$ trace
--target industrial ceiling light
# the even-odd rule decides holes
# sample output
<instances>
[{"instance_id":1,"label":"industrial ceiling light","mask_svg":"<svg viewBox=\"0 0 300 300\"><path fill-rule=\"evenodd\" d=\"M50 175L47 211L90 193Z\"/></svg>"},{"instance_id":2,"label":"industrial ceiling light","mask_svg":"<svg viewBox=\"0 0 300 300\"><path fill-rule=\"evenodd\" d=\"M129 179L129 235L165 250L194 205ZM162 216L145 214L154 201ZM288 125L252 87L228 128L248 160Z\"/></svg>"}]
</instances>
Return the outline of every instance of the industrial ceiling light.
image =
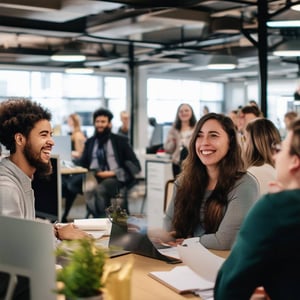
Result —
<instances>
[{"instance_id":1,"label":"industrial ceiling light","mask_svg":"<svg viewBox=\"0 0 300 300\"><path fill-rule=\"evenodd\" d=\"M268 21L266 23L268 27L273 28L281 28L296 27L300 27L300 16L299 11L293 10L287 10L273 17Z\"/></svg>"},{"instance_id":2,"label":"industrial ceiling light","mask_svg":"<svg viewBox=\"0 0 300 300\"><path fill-rule=\"evenodd\" d=\"M273 55L284 57L282 56L289 57L299 57L300 55L300 41L296 40L291 40L284 42L277 47L273 52Z\"/></svg>"},{"instance_id":3,"label":"industrial ceiling light","mask_svg":"<svg viewBox=\"0 0 300 300\"><path fill-rule=\"evenodd\" d=\"M292 6L291 5L291 9L296 11L300 11L300 4L296 4Z\"/></svg>"},{"instance_id":4,"label":"industrial ceiling light","mask_svg":"<svg viewBox=\"0 0 300 300\"><path fill-rule=\"evenodd\" d=\"M65 73L70 74L90 74L94 73L94 69L90 68L78 67L70 67L65 69Z\"/></svg>"},{"instance_id":5,"label":"industrial ceiling light","mask_svg":"<svg viewBox=\"0 0 300 300\"><path fill-rule=\"evenodd\" d=\"M77 52L63 51L61 51L51 56L51 60L61 62L81 62L86 60L86 56Z\"/></svg>"},{"instance_id":6,"label":"industrial ceiling light","mask_svg":"<svg viewBox=\"0 0 300 300\"><path fill-rule=\"evenodd\" d=\"M208 69L215 70L230 70L235 69L238 63L237 58L231 55L213 55L209 62L207 66Z\"/></svg>"}]
</instances>

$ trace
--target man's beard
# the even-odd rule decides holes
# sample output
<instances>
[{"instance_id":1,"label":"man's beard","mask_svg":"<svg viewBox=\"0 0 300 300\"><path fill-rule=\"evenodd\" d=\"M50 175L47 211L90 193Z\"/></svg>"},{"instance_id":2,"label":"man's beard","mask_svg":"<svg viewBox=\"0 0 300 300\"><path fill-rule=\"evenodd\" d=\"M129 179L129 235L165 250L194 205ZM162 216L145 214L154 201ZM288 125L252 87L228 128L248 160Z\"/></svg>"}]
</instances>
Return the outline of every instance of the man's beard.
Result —
<instances>
[{"instance_id":1,"label":"man's beard","mask_svg":"<svg viewBox=\"0 0 300 300\"><path fill-rule=\"evenodd\" d=\"M46 176L51 174L52 172L52 167L51 160L50 160L46 163L45 163L40 159L39 154L35 154L34 151L33 151L30 143L26 143L26 144L23 151L25 157L29 163L32 167L36 168L36 170L35 175L42 176Z\"/></svg>"},{"instance_id":2,"label":"man's beard","mask_svg":"<svg viewBox=\"0 0 300 300\"><path fill-rule=\"evenodd\" d=\"M106 127L103 131L104 132L96 132L95 135L98 140L98 144L100 145L101 144L105 144L108 140L110 136L111 130L111 128L110 127Z\"/></svg>"}]
</instances>

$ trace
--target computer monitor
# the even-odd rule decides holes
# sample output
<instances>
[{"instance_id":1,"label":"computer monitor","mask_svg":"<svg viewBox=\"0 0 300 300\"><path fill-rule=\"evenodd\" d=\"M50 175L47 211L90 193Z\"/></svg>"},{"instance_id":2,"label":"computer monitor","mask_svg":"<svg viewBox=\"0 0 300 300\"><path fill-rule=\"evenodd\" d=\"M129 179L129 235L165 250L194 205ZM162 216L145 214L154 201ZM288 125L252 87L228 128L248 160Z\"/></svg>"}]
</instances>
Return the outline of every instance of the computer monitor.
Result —
<instances>
[{"instance_id":1,"label":"computer monitor","mask_svg":"<svg viewBox=\"0 0 300 300\"><path fill-rule=\"evenodd\" d=\"M52 150L52 154L55 155L59 155L60 161L64 161L71 162L72 160L71 138L71 136L69 135L62 135L60 136L53 136L53 139L55 144Z\"/></svg>"},{"instance_id":2,"label":"computer monitor","mask_svg":"<svg viewBox=\"0 0 300 300\"><path fill-rule=\"evenodd\" d=\"M20 299L41 300L55 300L57 296L54 291L56 287L55 259L54 248L55 243L54 239L53 228L51 224L11 217L4 216L0 216L0 292L6 291L4 298L0 299L14 299L19 292L23 294ZM15 279L19 280L20 285ZM5 286L6 282L9 285Z\"/></svg>"}]
</instances>

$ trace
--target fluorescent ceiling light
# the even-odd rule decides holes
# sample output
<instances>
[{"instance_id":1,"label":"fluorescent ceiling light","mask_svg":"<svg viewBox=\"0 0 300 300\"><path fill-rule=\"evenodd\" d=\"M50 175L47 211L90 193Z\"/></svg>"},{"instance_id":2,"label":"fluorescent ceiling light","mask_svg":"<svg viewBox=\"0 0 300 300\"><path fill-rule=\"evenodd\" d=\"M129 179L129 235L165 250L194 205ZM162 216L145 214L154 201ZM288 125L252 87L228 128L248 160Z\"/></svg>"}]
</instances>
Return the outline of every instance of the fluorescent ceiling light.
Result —
<instances>
[{"instance_id":1,"label":"fluorescent ceiling light","mask_svg":"<svg viewBox=\"0 0 300 300\"><path fill-rule=\"evenodd\" d=\"M65 73L72 74L90 74L94 73L94 70L91 68L87 68L81 67L83 68L77 67L79 68L67 68L65 69Z\"/></svg>"},{"instance_id":2,"label":"fluorescent ceiling light","mask_svg":"<svg viewBox=\"0 0 300 300\"><path fill-rule=\"evenodd\" d=\"M215 70L230 70L235 69L238 63L236 57L229 55L213 55L207 66L208 69Z\"/></svg>"},{"instance_id":3,"label":"fluorescent ceiling light","mask_svg":"<svg viewBox=\"0 0 300 300\"><path fill-rule=\"evenodd\" d=\"M281 44L273 51L273 55L277 56L286 57L296 57L300 56L300 41L296 40L289 40L291 41L287 41Z\"/></svg>"},{"instance_id":4,"label":"fluorescent ceiling light","mask_svg":"<svg viewBox=\"0 0 300 300\"><path fill-rule=\"evenodd\" d=\"M300 27L300 20L277 20L272 21L268 21L267 23L267 26L271 28L290 27Z\"/></svg>"},{"instance_id":5,"label":"fluorescent ceiling light","mask_svg":"<svg viewBox=\"0 0 300 300\"><path fill-rule=\"evenodd\" d=\"M296 11L300 11L300 4L296 4L296 5L291 6L291 10L292 9Z\"/></svg>"},{"instance_id":6,"label":"fluorescent ceiling light","mask_svg":"<svg viewBox=\"0 0 300 300\"><path fill-rule=\"evenodd\" d=\"M86 58L86 56L81 54L70 54L58 53L51 56L51 60L55 61L64 62L80 62L85 60Z\"/></svg>"}]
</instances>

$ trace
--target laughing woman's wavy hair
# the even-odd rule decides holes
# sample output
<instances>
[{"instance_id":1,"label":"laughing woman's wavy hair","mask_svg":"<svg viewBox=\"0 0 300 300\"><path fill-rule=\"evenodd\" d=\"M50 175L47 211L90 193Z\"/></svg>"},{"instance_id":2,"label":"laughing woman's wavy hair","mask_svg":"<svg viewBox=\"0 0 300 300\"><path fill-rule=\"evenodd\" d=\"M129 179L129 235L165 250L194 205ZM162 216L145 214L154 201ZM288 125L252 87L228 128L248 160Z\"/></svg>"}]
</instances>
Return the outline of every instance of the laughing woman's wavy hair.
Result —
<instances>
[{"instance_id":1,"label":"laughing woman's wavy hair","mask_svg":"<svg viewBox=\"0 0 300 300\"><path fill-rule=\"evenodd\" d=\"M195 145L199 132L204 124L209 120L216 120L222 126L223 130L227 133L229 141L229 148L227 154L219 163L219 178L216 187L206 202L204 216L204 226L206 233L212 233L216 232L219 226L227 207L227 196L234 186L235 182L245 173L241 155L241 150L238 142L237 135L234 124L230 118L222 114L212 113L208 113L201 118L197 124L190 142L189 149L189 153L183 164L183 170L179 177L179 185L175 200L175 206L173 222L173 227L178 237L188 237L193 235L194 229L198 223L200 218L200 209L209 181L208 175L206 167L201 161L197 155Z\"/></svg>"}]
</instances>

